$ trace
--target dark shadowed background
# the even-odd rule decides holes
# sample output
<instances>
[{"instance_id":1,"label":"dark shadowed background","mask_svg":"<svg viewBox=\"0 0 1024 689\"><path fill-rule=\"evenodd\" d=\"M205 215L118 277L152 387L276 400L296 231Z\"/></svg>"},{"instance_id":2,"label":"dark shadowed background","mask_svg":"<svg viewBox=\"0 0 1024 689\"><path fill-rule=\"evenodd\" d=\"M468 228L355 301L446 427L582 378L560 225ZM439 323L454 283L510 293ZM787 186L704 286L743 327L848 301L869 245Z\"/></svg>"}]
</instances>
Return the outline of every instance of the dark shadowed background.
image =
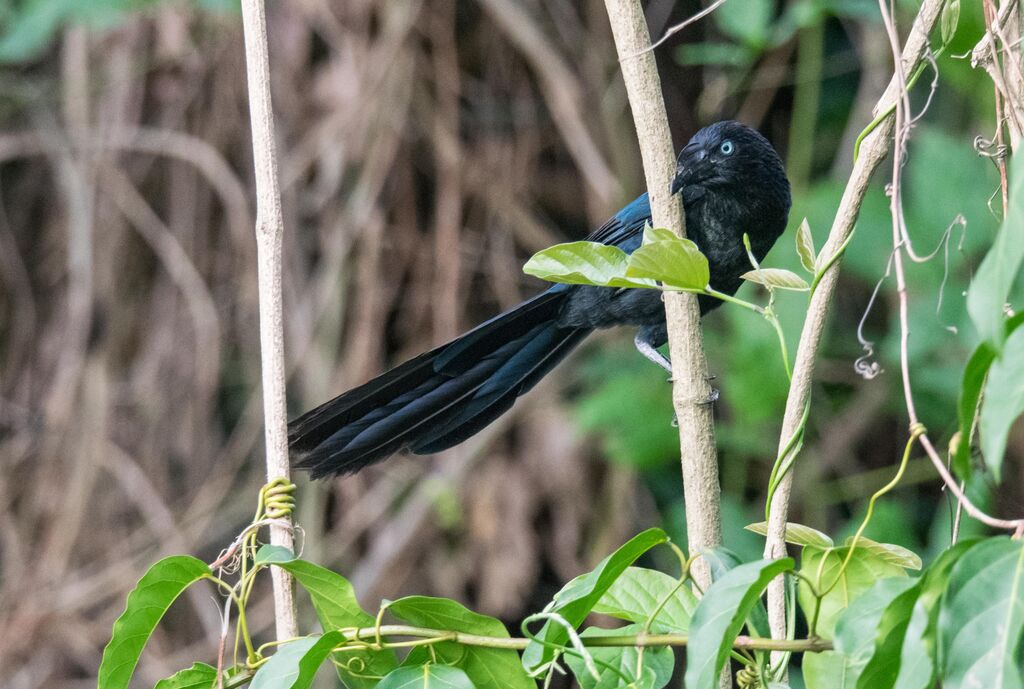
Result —
<instances>
[{"instance_id":1,"label":"dark shadowed background","mask_svg":"<svg viewBox=\"0 0 1024 689\"><path fill-rule=\"evenodd\" d=\"M232 1L36 0L0 6L0 666L10 689L92 686L101 648L135 578L161 555L187 552L211 561L250 518L263 477L252 175L240 15ZM643 189L639 156L601 0L304 0L270 3L271 70L284 198L289 399L293 415L515 304L544 286L520 271L528 255L552 243L580 238ZM630 332L601 333L495 425L457 449L433 458L400 457L351 478L313 485L299 477L304 556L348 575L367 609L408 593L447 595L512 623L544 605L554 591L638 530L658 524L685 540L677 441L665 375L633 352ZM807 216L819 247L827 233L858 135L891 72L889 46L871 0L731 0L711 18L689 27L656 51L677 149L703 124L734 117L761 129L784 155L796 193L791 226ZM975 337L965 319L963 291L997 225L996 167L974 150L974 138L994 132L991 83L960 57L982 34L981 4L966 1L954 47L938 61L938 90L910 145L905 192L908 227L928 251L960 213L968 224L932 262L910 267L915 387L922 418L939 441L953 433L959 374ZM870 381L857 375L858 327L891 249L884 179L877 179L847 257L815 388L808 442L798 463L793 519L841 535L855 527L869 495L889 479L907 436L898 375L893 285L885 283L862 328L882 373ZM746 311L726 306L705 321L709 360L722 396L716 408L728 546L748 558L759 554L763 539L741 528L760 519L787 387L772 327ZM951 508L927 460L913 460L901 488L881 503L867 535L931 553L948 543ZM216 652L220 623L212 597L196 590L174 608L142 659L139 687ZM1001 489L980 478L971 493L994 513L1020 513L1024 505L1024 436L1017 432ZM699 10L699 3L652 0L645 5L654 36ZM785 293L778 304L793 349L806 298ZM766 265L796 268L792 230L780 240ZM271 620L270 597L262 596L252 624L266 633ZM924 107L930 71L915 90L914 105Z\"/></svg>"}]
</instances>

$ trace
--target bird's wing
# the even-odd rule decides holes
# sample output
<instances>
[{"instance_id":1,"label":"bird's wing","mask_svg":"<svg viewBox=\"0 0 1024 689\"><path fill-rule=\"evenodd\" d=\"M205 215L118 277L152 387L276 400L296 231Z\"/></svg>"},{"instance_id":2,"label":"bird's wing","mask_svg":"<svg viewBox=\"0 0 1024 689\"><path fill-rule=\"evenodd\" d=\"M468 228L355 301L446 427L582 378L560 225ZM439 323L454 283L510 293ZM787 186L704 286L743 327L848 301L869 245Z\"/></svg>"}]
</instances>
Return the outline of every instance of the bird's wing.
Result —
<instances>
[{"instance_id":1,"label":"bird's wing","mask_svg":"<svg viewBox=\"0 0 1024 689\"><path fill-rule=\"evenodd\" d=\"M644 193L622 209L603 225L588 236L585 240L613 246L617 246L630 253L638 247L642 238L642 230L651 217L648 195Z\"/></svg>"}]
</instances>

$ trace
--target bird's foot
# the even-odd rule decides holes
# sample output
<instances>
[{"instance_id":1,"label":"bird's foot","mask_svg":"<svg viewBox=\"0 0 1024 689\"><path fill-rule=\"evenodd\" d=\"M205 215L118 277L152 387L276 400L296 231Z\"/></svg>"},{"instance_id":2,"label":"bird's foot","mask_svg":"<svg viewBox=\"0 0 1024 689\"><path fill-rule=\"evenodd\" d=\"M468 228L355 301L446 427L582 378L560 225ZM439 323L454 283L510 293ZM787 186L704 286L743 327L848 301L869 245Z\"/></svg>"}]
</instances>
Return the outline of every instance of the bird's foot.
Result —
<instances>
[{"instance_id":1,"label":"bird's foot","mask_svg":"<svg viewBox=\"0 0 1024 689\"><path fill-rule=\"evenodd\" d=\"M634 343L636 348L645 358L661 367L670 374L669 382L673 381L672 374L673 372L671 362L649 343L638 334L634 339Z\"/></svg>"},{"instance_id":2,"label":"bird's foot","mask_svg":"<svg viewBox=\"0 0 1024 689\"><path fill-rule=\"evenodd\" d=\"M708 405L712 404L718 400L720 396L720 392L717 388L712 388L707 398L697 404Z\"/></svg>"}]
</instances>

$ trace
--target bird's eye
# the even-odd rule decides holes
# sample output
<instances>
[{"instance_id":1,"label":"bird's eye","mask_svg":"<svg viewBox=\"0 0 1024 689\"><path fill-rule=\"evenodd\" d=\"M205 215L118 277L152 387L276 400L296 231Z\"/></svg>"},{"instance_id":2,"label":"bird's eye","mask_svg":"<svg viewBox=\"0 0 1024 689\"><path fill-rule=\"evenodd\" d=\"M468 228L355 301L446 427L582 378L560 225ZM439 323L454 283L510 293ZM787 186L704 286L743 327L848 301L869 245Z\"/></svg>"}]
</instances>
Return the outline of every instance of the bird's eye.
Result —
<instances>
[{"instance_id":1,"label":"bird's eye","mask_svg":"<svg viewBox=\"0 0 1024 689\"><path fill-rule=\"evenodd\" d=\"M726 140L721 143L719 149L722 154L726 156L732 155L735 151L736 147L731 140Z\"/></svg>"}]
</instances>

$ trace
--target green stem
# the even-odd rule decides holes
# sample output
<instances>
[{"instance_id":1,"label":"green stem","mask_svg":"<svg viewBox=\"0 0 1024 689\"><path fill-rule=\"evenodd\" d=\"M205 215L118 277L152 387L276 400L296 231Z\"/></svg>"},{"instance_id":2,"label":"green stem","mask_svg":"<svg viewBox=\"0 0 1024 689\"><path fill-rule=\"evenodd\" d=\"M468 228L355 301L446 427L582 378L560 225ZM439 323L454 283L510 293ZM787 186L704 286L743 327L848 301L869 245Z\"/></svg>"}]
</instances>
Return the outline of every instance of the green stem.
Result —
<instances>
[{"instance_id":1,"label":"green stem","mask_svg":"<svg viewBox=\"0 0 1024 689\"><path fill-rule=\"evenodd\" d=\"M452 631L402 625L383 625L378 627L341 630L350 641L358 641L375 638L378 634L382 637L409 637L449 641L468 646L524 651L532 640L524 637L495 637ZM593 637L580 637L583 645L589 647L680 647L688 645L688 636L679 634L642 634ZM816 652L832 650L832 641L815 637L796 640L773 639L738 636L731 648L751 650L774 650L800 652ZM384 649L391 647L389 642L383 642ZM342 645L336 650L345 650Z\"/></svg>"},{"instance_id":2,"label":"green stem","mask_svg":"<svg viewBox=\"0 0 1024 689\"><path fill-rule=\"evenodd\" d=\"M910 453L917 439L924 431L923 426L913 429L906 445L896 474L888 483L873 494L869 500L865 516L849 543L848 550L840 568L831 584L819 594L815 594L816 601L814 613L809 624L809 629L812 636L815 632L822 600L839 582L850 562L855 551L858 542L871 520L876 501L896 487L904 474L909 459ZM820 583L821 576L820 572L818 578ZM825 558L821 558L823 564Z\"/></svg>"},{"instance_id":3,"label":"green stem","mask_svg":"<svg viewBox=\"0 0 1024 689\"><path fill-rule=\"evenodd\" d=\"M770 473L768 490L765 507L765 520L770 522L770 512L773 496L779 484L791 467L797 455L802 444L804 430L809 416L810 406L810 401L808 398L800 423L776 460Z\"/></svg>"},{"instance_id":4,"label":"green stem","mask_svg":"<svg viewBox=\"0 0 1024 689\"><path fill-rule=\"evenodd\" d=\"M243 641L246 647L248 658L250 662L257 658L257 654L254 648L248 631L245 613L245 606L233 587L226 582L212 574L205 575L205 577L223 589L233 600L235 604L238 616L238 628L242 635Z\"/></svg>"}]
</instances>

